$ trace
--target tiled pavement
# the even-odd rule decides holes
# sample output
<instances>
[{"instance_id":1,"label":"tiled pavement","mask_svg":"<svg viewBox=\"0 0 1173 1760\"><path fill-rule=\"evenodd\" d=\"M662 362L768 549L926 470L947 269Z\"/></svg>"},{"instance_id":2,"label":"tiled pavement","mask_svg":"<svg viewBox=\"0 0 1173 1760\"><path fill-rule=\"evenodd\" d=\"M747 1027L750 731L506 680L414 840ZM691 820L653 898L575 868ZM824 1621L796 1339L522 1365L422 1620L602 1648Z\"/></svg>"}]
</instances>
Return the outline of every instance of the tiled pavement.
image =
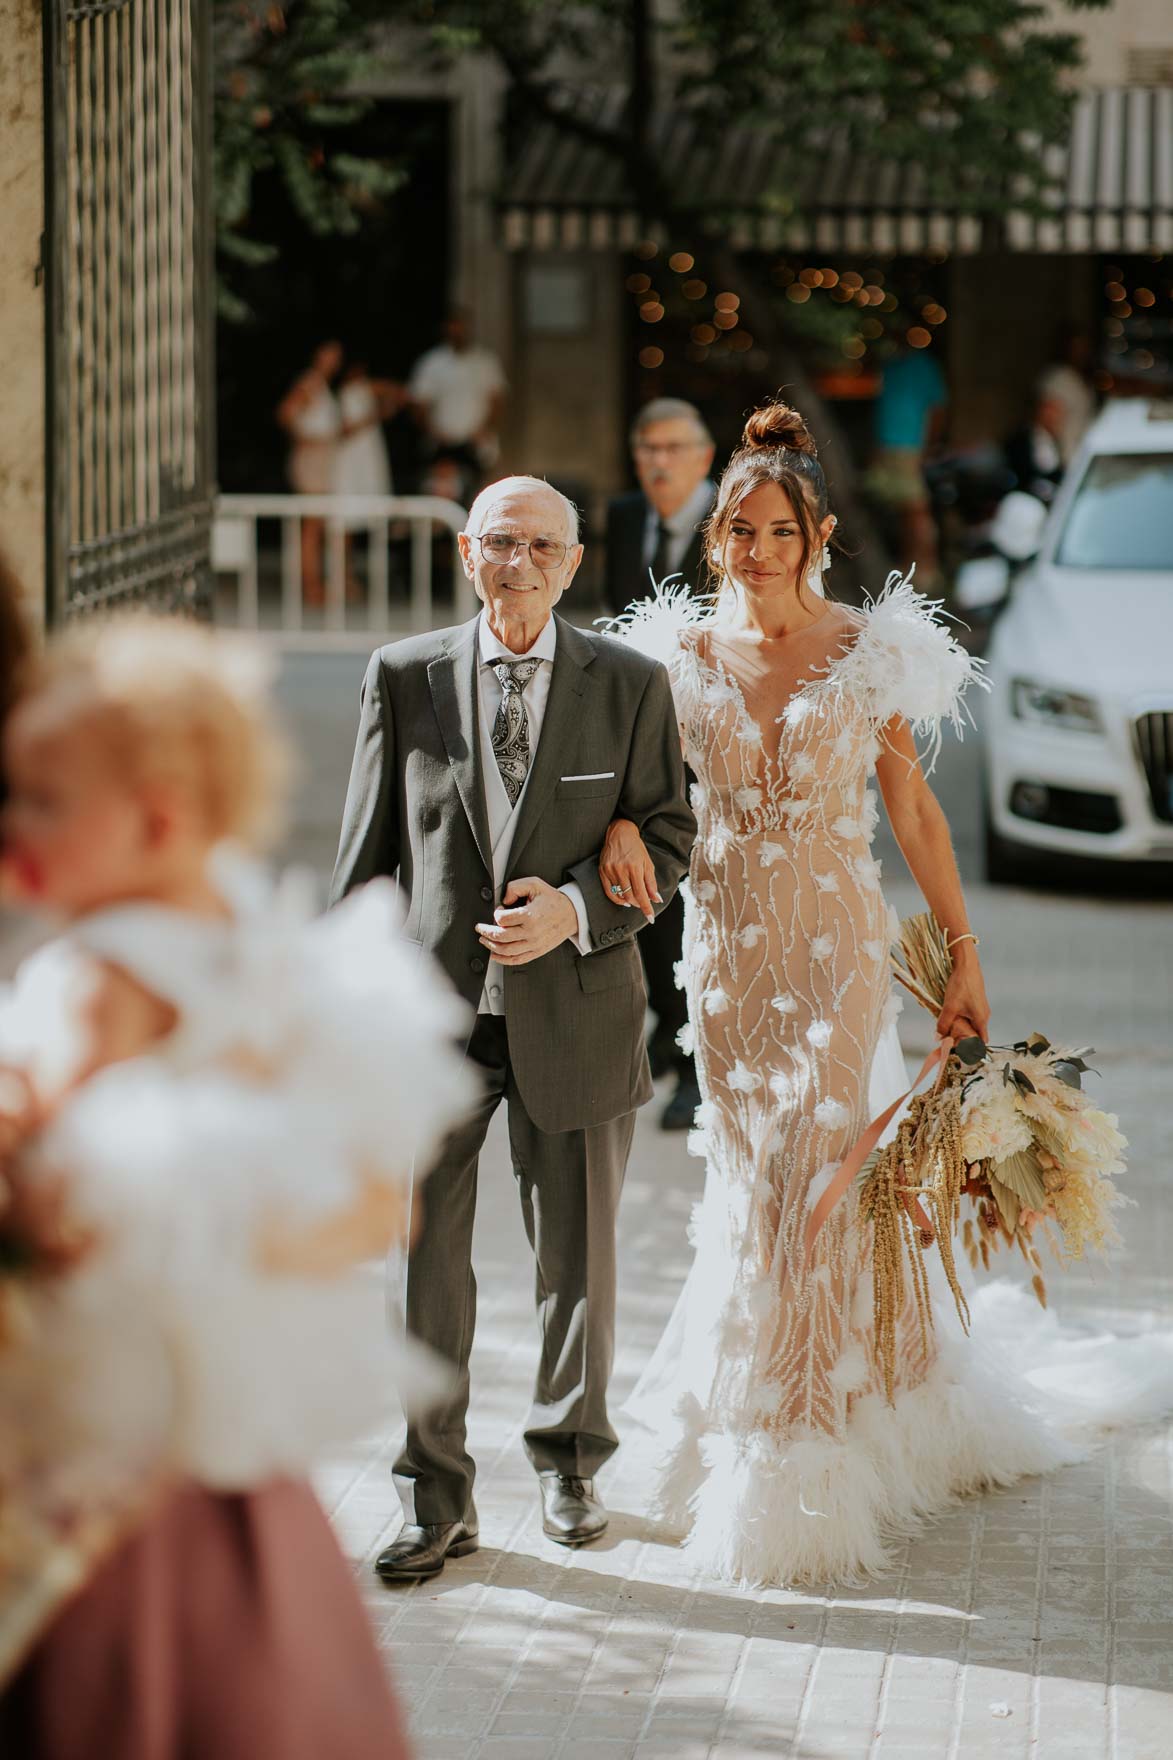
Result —
<instances>
[{"instance_id":1,"label":"tiled pavement","mask_svg":"<svg viewBox=\"0 0 1173 1760\"><path fill-rule=\"evenodd\" d=\"M482 1298L473 1368L472 1449L478 1461L482 1549L428 1585L392 1592L373 1580L369 1562L398 1522L388 1472L395 1439L387 1435L324 1472L322 1484L410 1717L421 1760L731 1760L768 1754L782 1760L1170 1760L1173 1755L1173 1492L1169 1427L1160 1424L1106 1438L1083 1465L960 1505L898 1552L892 1574L865 1590L834 1594L741 1591L694 1577L667 1536L642 1514L647 1492L621 1451L604 1484L613 1519L604 1543L572 1555L543 1540L519 1436L536 1352L529 1261L500 1128L484 1157L476 1258ZM1132 1328L1173 1317L1169 1181L1173 1174L1173 908L1126 892L1111 896L989 891L976 883L976 753L948 746L938 781L956 832L996 1008L996 1029L1050 1028L1098 1044L1104 1094L1133 1140L1126 1255L1115 1265L1052 1275L1051 1300L1063 1317ZM666 1318L689 1259L683 1230L702 1172L647 1109L639 1124L622 1214L617 1405L633 1382ZM281 689L306 760L293 851L320 866L328 864L348 762L361 659L340 655L287 660ZM926 1044L923 1022L905 1015L906 1050ZM888 891L898 909L916 908L899 880Z\"/></svg>"}]
</instances>

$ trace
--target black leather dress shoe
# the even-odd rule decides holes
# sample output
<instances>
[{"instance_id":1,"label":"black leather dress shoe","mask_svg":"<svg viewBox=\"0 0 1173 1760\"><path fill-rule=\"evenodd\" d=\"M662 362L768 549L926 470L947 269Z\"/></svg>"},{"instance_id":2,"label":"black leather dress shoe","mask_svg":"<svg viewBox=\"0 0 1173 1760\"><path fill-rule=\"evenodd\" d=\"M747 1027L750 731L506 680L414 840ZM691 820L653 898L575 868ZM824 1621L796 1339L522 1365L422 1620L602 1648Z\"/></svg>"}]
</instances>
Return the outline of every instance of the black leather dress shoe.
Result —
<instances>
[{"instance_id":1,"label":"black leather dress shoe","mask_svg":"<svg viewBox=\"0 0 1173 1760\"><path fill-rule=\"evenodd\" d=\"M376 1572L383 1581L411 1581L438 1575L449 1557L461 1557L477 1551L479 1544L478 1532L463 1521L424 1525L405 1525L391 1544L379 1556L375 1565Z\"/></svg>"},{"instance_id":2,"label":"black leather dress shoe","mask_svg":"<svg viewBox=\"0 0 1173 1760\"><path fill-rule=\"evenodd\" d=\"M550 1472L542 1472L539 1477L543 1517L543 1531L546 1536L562 1545L577 1547L599 1538L608 1526L608 1516L602 1502L595 1494L593 1480Z\"/></svg>"},{"instance_id":3,"label":"black leather dress shoe","mask_svg":"<svg viewBox=\"0 0 1173 1760\"><path fill-rule=\"evenodd\" d=\"M692 1128L696 1110L702 1101L699 1088L693 1080L681 1078L675 1092L665 1108L660 1120L660 1129L666 1131L684 1131Z\"/></svg>"}]
</instances>

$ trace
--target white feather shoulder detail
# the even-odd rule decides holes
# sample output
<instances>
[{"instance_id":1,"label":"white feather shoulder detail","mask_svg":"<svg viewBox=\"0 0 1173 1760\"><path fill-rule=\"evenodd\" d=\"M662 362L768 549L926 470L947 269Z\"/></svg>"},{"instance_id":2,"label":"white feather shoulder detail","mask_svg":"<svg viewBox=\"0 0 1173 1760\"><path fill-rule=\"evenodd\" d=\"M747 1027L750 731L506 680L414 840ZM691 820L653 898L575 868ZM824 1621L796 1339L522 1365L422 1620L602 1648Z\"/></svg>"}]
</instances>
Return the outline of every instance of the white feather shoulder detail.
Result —
<instances>
[{"instance_id":1,"label":"white feather shoulder detail","mask_svg":"<svg viewBox=\"0 0 1173 1760\"><path fill-rule=\"evenodd\" d=\"M653 582L650 596L632 603L619 617L597 620L601 632L626 643L647 657L663 664L668 672L677 714L683 732L687 727L699 693L696 654L692 644L682 639L687 631L707 627L715 621L713 599L696 597L681 575L669 575L659 583Z\"/></svg>"},{"instance_id":2,"label":"white feather shoulder detail","mask_svg":"<svg viewBox=\"0 0 1173 1760\"><path fill-rule=\"evenodd\" d=\"M650 595L629 605L626 611L614 618L596 620L603 633L623 641L647 657L665 665L671 672L681 650L680 636L684 630L713 622L712 602L708 599L697 599L681 575L671 575L655 584Z\"/></svg>"},{"instance_id":3,"label":"white feather shoulder detail","mask_svg":"<svg viewBox=\"0 0 1173 1760\"><path fill-rule=\"evenodd\" d=\"M881 728L895 716L904 716L917 736L928 740L930 762L940 748L942 723L948 721L960 737L966 721L974 722L964 698L968 687L989 688L981 660L971 656L941 620L942 602L930 600L915 589L911 570L907 577L893 571L882 593L862 609L860 634L852 648L836 663L823 684L853 696Z\"/></svg>"}]
</instances>

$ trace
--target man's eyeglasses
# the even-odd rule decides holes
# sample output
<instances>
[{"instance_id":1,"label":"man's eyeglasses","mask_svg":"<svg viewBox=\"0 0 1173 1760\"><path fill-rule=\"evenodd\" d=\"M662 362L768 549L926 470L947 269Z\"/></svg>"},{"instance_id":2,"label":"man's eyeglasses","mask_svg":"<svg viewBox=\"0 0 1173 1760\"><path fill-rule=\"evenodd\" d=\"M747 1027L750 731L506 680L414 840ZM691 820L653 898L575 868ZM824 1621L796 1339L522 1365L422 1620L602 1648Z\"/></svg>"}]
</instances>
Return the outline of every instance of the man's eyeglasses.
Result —
<instances>
[{"instance_id":1,"label":"man's eyeglasses","mask_svg":"<svg viewBox=\"0 0 1173 1760\"><path fill-rule=\"evenodd\" d=\"M542 537L530 541L504 532L491 531L473 535L485 560L494 563L512 562L522 550L528 550L531 561L538 569L547 570L557 568L565 561L569 548L566 543Z\"/></svg>"}]
</instances>

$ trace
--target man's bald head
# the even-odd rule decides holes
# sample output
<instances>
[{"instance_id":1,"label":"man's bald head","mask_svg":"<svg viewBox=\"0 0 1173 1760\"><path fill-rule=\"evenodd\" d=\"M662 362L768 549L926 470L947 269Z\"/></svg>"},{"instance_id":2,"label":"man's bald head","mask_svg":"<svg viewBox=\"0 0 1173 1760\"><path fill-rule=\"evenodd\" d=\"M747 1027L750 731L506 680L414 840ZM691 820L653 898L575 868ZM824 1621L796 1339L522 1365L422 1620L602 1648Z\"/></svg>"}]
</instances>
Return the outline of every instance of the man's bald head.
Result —
<instances>
[{"instance_id":1,"label":"man's bald head","mask_svg":"<svg viewBox=\"0 0 1173 1760\"><path fill-rule=\"evenodd\" d=\"M570 500L546 481L532 476L517 475L501 479L489 485L477 495L469 512L467 530L475 536L486 529L495 509L508 503L514 504L521 498L531 507L557 508L556 520L562 529L560 534L565 542L573 546L579 542L579 511Z\"/></svg>"}]
</instances>

